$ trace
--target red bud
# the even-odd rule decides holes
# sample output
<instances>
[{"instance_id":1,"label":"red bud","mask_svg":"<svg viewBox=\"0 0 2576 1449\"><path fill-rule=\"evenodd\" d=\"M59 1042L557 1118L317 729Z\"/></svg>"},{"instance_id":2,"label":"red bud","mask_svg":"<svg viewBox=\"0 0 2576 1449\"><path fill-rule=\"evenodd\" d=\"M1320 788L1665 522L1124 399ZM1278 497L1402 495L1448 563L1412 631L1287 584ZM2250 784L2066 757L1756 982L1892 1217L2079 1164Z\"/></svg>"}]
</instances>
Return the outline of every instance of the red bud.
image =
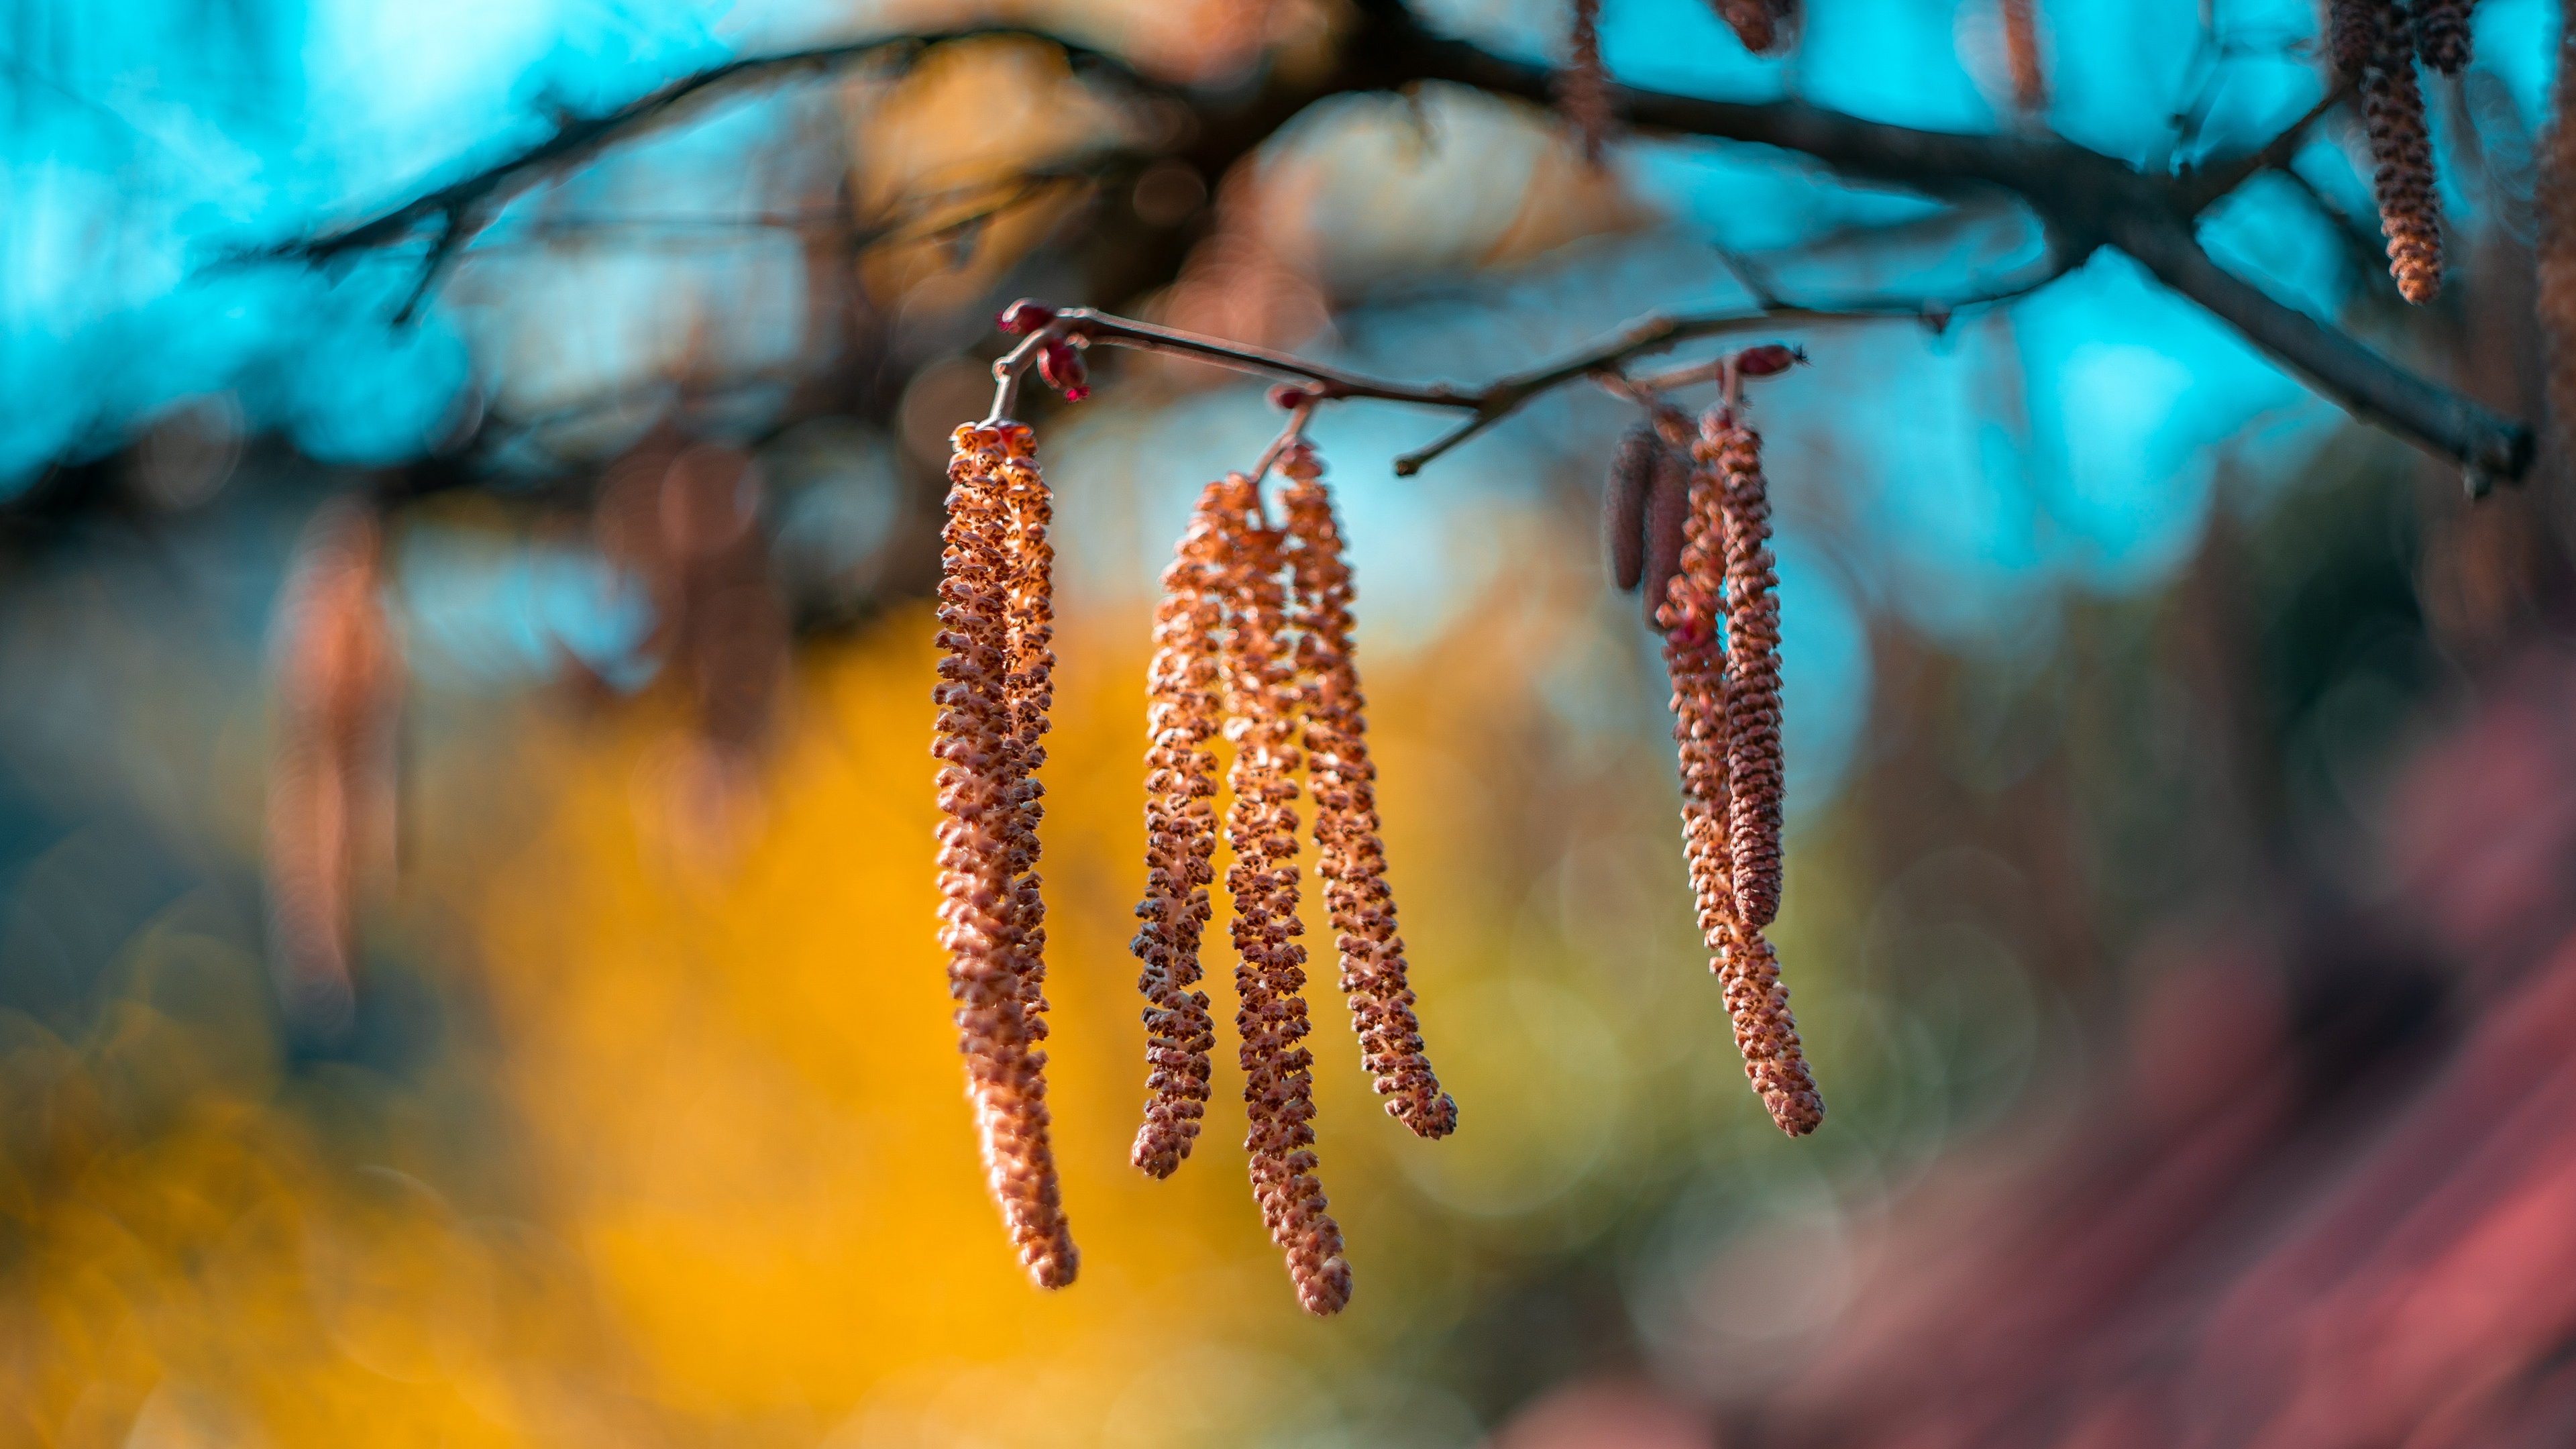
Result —
<instances>
[{"instance_id":1,"label":"red bud","mask_svg":"<svg viewBox=\"0 0 2576 1449\"><path fill-rule=\"evenodd\" d=\"M1783 372L1806 360L1803 353L1797 349L1783 344L1772 344L1747 349L1739 353L1736 360L1739 375L1747 377L1767 376Z\"/></svg>"},{"instance_id":2,"label":"red bud","mask_svg":"<svg viewBox=\"0 0 2576 1449\"><path fill-rule=\"evenodd\" d=\"M1068 401L1080 401L1088 394L1086 365L1077 349L1061 339L1050 339L1039 347L1038 366L1042 378L1064 395Z\"/></svg>"},{"instance_id":3,"label":"red bud","mask_svg":"<svg viewBox=\"0 0 2576 1449\"><path fill-rule=\"evenodd\" d=\"M1017 335L1024 335L1038 331L1053 321L1056 315L1053 309L1028 299L1019 299L1008 306L997 316L997 325L1003 331Z\"/></svg>"}]
</instances>

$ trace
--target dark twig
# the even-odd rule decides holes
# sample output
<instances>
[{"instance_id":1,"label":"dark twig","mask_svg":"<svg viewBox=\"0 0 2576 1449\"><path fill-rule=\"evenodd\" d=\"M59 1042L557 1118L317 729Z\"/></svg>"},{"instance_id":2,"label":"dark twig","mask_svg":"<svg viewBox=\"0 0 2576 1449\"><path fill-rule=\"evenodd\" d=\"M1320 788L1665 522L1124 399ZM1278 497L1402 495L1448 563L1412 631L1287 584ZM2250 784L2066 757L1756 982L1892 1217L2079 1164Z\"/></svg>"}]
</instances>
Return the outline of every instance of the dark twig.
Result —
<instances>
[{"instance_id":1,"label":"dark twig","mask_svg":"<svg viewBox=\"0 0 2576 1449\"><path fill-rule=\"evenodd\" d=\"M2182 192L2179 203L2194 217L2263 171L2286 167L2305 143L2314 124L2353 95L2357 84L2349 76L2339 80L2312 108L2260 147L2215 167L2199 169L2180 178Z\"/></svg>"},{"instance_id":2,"label":"dark twig","mask_svg":"<svg viewBox=\"0 0 2576 1449\"><path fill-rule=\"evenodd\" d=\"M1273 400L1300 413L1263 465L1303 427L1302 415L1318 403L1347 399L1369 399L1464 410L1472 415L1449 433L1393 461L1397 476L1412 476L1430 461L1516 412L1543 393L1588 378L1655 392L1708 380L1708 363L1631 381L1623 376L1625 364L1691 340L1797 326L1910 319L1942 327L1955 310L2003 302L2025 295L2066 272L2072 263L2061 258L2042 275L2004 290L1945 303L1862 302L1834 309L1783 304L1751 281L1760 311L1641 318L1608 338L1529 372L1509 375L1477 389L1383 381L1276 351L1149 324L1087 308L1051 309L1025 299L1005 312L1049 318L992 366L997 386L991 422L1014 416L1020 380L1048 345L1107 345L1185 357L1224 369L1287 380Z\"/></svg>"}]
</instances>

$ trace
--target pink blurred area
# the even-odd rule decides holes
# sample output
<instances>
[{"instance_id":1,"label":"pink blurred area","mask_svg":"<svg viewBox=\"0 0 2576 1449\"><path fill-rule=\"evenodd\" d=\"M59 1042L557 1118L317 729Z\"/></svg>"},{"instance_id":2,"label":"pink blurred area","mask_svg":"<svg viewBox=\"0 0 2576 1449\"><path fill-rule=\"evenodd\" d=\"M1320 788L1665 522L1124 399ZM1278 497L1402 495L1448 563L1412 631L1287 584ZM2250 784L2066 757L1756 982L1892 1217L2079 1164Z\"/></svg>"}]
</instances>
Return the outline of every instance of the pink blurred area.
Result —
<instances>
[{"instance_id":1,"label":"pink blurred area","mask_svg":"<svg viewBox=\"0 0 2576 1449\"><path fill-rule=\"evenodd\" d=\"M1702 1434L1724 1425L1726 1445L1994 1446L2539 1446L2576 1439L2576 1373L2563 1348L2576 1331L2576 861L2576 658L2543 651L2507 667L2465 721L2404 768L2382 826L2385 895L2359 924L2225 922L2149 941L2123 1068L2055 1125L2054 1145L2015 1162L2012 1141L1964 1150L1854 1227L1846 1251L1865 1268L1844 1312L1809 1336L1801 1365L1783 1382L1728 1398ZM1595 1386L1540 1401L1496 1445L1682 1444L1669 1401ZM2340 1038L2371 1029L2411 1042L2330 1093ZM1726 1364L1689 1360L1670 1366L1674 1391L1727 1380ZM2440 1011L2444 993L2408 989L2411 970L2438 972L2449 984L2449 1023L2387 1019Z\"/></svg>"}]
</instances>

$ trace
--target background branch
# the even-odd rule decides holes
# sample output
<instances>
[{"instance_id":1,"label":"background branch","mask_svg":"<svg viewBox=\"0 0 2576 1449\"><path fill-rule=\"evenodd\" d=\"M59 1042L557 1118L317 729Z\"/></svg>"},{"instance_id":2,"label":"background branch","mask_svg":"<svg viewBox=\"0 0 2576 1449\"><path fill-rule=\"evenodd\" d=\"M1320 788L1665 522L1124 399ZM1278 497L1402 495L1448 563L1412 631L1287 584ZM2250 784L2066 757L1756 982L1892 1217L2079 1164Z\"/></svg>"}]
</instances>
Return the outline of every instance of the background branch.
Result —
<instances>
[{"instance_id":1,"label":"background branch","mask_svg":"<svg viewBox=\"0 0 2576 1449\"><path fill-rule=\"evenodd\" d=\"M2000 190L2018 196L2038 214L2070 267L2104 244L2126 251L2168 287L2200 304L2340 406L2461 467L2473 493L2523 475L2533 454L2532 430L2372 352L2345 332L2322 325L2216 265L2192 236L2192 218L2260 166L2241 163L2195 180L2152 175L2055 136L1934 132L1866 120L1799 101L1732 102L1613 86L1607 94L1614 112L1635 128L1767 145L1813 157L1847 177L1883 181L1940 196ZM265 248L255 255L312 262L404 241L432 217L445 219L419 291L423 296L456 250L517 191L713 96L798 71L829 70L961 39L1008 35L1062 41L1023 29L981 29L856 43L735 61L684 77L603 116L566 120L554 136L480 172L347 227ZM1250 101L1219 111L1193 104L1206 123L1190 158L1211 177L1313 101L1334 93L1447 82L1548 105L1559 88L1552 72L1428 31L1399 0L1364 0L1335 65L1311 79L1267 86ZM1176 94L1113 57L1070 45L1067 51L1161 95ZM2247 159L2251 164L2293 147L2322 106Z\"/></svg>"}]
</instances>

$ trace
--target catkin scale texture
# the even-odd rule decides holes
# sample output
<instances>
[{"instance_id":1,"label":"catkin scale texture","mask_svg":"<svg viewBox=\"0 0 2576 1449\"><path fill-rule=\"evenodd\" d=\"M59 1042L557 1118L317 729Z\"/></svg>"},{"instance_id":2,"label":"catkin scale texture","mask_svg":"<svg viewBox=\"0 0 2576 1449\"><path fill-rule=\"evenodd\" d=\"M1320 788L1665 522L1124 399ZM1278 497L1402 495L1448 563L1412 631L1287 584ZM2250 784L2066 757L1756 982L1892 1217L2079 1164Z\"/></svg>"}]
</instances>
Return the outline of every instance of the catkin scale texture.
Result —
<instances>
[{"instance_id":1,"label":"catkin scale texture","mask_svg":"<svg viewBox=\"0 0 2576 1449\"><path fill-rule=\"evenodd\" d=\"M2423 305L2438 295L2441 278L2440 222L2423 98L2414 66L2413 46L2402 15L2389 0L2379 0L2372 13L2370 61L2362 80L2366 127L2374 164L2373 182L2392 274L2407 301Z\"/></svg>"},{"instance_id":2,"label":"catkin scale texture","mask_svg":"<svg viewBox=\"0 0 2576 1449\"><path fill-rule=\"evenodd\" d=\"M1225 623L1225 581L1235 534L1222 515L1230 485L1208 484L1163 577L1148 678L1147 825L1147 886L1136 912L1142 923L1130 947L1142 965L1138 986L1146 1001L1149 1103L1130 1154L1134 1165L1156 1177L1168 1177L1188 1155L1200 1128L1210 1088L1213 1025L1208 996L1194 987L1201 976L1199 949L1211 908L1208 888L1213 882L1215 756L1206 747L1219 728L1222 710L1218 637Z\"/></svg>"},{"instance_id":3,"label":"catkin scale texture","mask_svg":"<svg viewBox=\"0 0 2576 1449\"><path fill-rule=\"evenodd\" d=\"M1717 471L1723 524L1726 593L1729 834L1737 914L1750 929L1766 928L1776 915L1780 890L1783 769L1781 730L1778 604L1770 538L1767 486L1760 465L1758 436L1732 423L1711 433L1705 425L1700 448L1714 451L1703 463Z\"/></svg>"},{"instance_id":4,"label":"catkin scale texture","mask_svg":"<svg viewBox=\"0 0 2576 1449\"><path fill-rule=\"evenodd\" d=\"M1772 901L1776 906L1778 849L1776 607L1769 588L1766 514L1756 436L1719 409L1705 418L1696 444L1682 562L1659 611L1682 776L1684 840L1704 941L1710 950L1749 1080L1776 1124L1793 1137L1815 1131L1823 1116L1771 947L1745 909L1747 866L1770 860ZM1769 849L1747 849L1746 833L1761 828L1765 812L1744 810L1741 794L1769 790ZM1744 697L1749 683L1770 697L1764 734L1765 707ZM1768 754L1770 769L1744 770L1745 757Z\"/></svg>"},{"instance_id":5,"label":"catkin scale texture","mask_svg":"<svg viewBox=\"0 0 2576 1449\"><path fill-rule=\"evenodd\" d=\"M1296 728L1299 698L1286 626L1281 533L1263 525L1252 480L1230 474L1222 512L1242 523L1223 578L1230 616L1221 654L1227 715L1225 733L1236 751L1229 774L1228 840L1235 857L1226 880L1235 907L1231 933L1238 953L1239 1053L1249 1125L1246 1142L1255 1197L1274 1243L1281 1248L1301 1306L1318 1316L1336 1312L1347 1303L1352 1281L1338 1226L1327 1212L1313 1148L1312 1053L1301 1044L1310 1031L1297 906Z\"/></svg>"},{"instance_id":6,"label":"catkin scale texture","mask_svg":"<svg viewBox=\"0 0 2576 1449\"><path fill-rule=\"evenodd\" d=\"M1030 779L1045 702L1047 556L1042 482L1036 477L1031 434L1019 423L962 426L954 433L938 608L940 661L933 754L943 762L937 778L941 934L983 1162L1014 1249L1035 1282L1050 1289L1072 1282L1079 1262L1061 1206L1046 1109L1038 953L1043 943L1035 865L1035 793Z\"/></svg>"},{"instance_id":7,"label":"catkin scale texture","mask_svg":"<svg viewBox=\"0 0 2576 1449\"><path fill-rule=\"evenodd\" d=\"M1291 481L1283 496L1289 544L1298 666L1306 724L1303 736L1315 804L1319 865L1340 959L1340 982L1376 1093L1388 1098L1387 1112L1421 1137L1438 1138L1456 1129L1457 1105L1440 1087L1424 1052L1386 868L1374 792L1375 769L1365 743L1365 703L1351 642L1353 583L1320 464L1302 443L1283 460L1282 470Z\"/></svg>"},{"instance_id":8,"label":"catkin scale texture","mask_svg":"<svg viewBox=\"0 0 2576 1449\"><path fill-rule=\"evenodd\" d=\"M2467 67L2471 50L2470 11L2474 0L2414 0L2412 17L2415 47L2426 65L2443 74L2457 74Z\"/></svg>"}]
</instances>

